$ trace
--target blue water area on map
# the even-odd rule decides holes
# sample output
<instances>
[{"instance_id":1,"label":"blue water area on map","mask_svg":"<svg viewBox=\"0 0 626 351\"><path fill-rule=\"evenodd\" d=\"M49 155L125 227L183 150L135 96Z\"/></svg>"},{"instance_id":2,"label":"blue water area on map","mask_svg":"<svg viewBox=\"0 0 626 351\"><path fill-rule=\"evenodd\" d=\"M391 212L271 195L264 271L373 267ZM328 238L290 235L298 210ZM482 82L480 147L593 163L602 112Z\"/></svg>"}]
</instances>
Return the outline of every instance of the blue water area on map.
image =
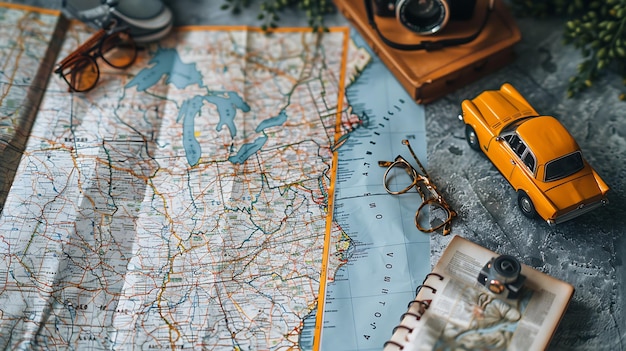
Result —
<instances>
[{"instance_id":1,"label":"blue water area on map","mask_svg":"<svg viewBox=\"0 0 626 351\"><path fill-rule=\"evenodd\" d=\"M303 328L300 334L299 339L299 345L302 350L312 350L314 341L314 335L316 320L316 310L313 310L310 314L305 317L303 321Z\"/></svg>"},{"instance_id":2,"label":"blue water area on map","mask_svg":"<svg viewBox=\"0 0 626 351\"><path fill-rule=\"evenodd\" d=\"M229 91L223 96L211 94L211 95L205 97L206 101L216 105L220 118L216 128L217 131L221 131L222 127L225 125L229 128L231 137L235 137L237 133L234 121L236 114L236 110L238 109L244 112L249 112L251 107L235 92Z\"/></svg>"},{"instance_id":3,"label":"blue water area on map","mask_svg":"<svg viewBox=\"0 0 626 351\"><path fill-rule=\"evenodd\" d=\"M262 121L257 127L255 131L257 132L261 132L265 129L271 127L279 126L285 123L286 122L288 117L285 111L286 110L281 110L279 114L276 116L267 119Z\"/></svg>"},{"instance_id":4,"label":"blue water area on map","mask_svg":"<svg viewBox=\"0 0 626 351\"><path fill-rule=\"evenodd\" d=\"M240 164L244 163L247 159L258 151L263 147L267 140L267 136L258 137L254 142L245 144L240 148L236 155L230 156L228 159L231 163L236 164Z\"/></svg>"},{"instance_id":5,"label":"blue water area on map","mask_svg":"<svg viewBox=\"0 0 626 351\"><path fill-rule=\"evenodd\" d=\"M196 137L194 122L195 117L199 115L205 101L216 106L219 116L219 121L215 129L219 132L225 125L229 130L232 139L237 135L235 120L238 110L249 113L250 107L236 91L210 91L205 95L196 95L184 101L179 111L177 121L182 120L183 128L183 145L188 163L193 166L199 162L201 155L201 146ZM171 84L180 89L196 84L200 87L204 87L202 73L196 69L195 63L183 63L176 49L166 48L160 48L149 62L150 66L141 70L125 87L130 88L136 86L137 91L145 91L159 82L163 76L167 77L166 84ZM244 145L237 155L231 157L234 163L242 163L264 145L266 138L261 137L253 143ZM280 125L285 122L287 117L282 110L279 115L262 122L257 130L262 130L270 126Z\"/></svg>"},{"instance_id":6,"label":"blue water area on map","mask_svg":"<svg viewBox=\"0 0 626 351\"><path fill-rule=\"evenodd\" d=\"M136 86L138 91L144 91L158 83L163 76L167 76L166 83L171 84L181 89L191 85L196 84L201 87L204 86L201 73L196 68L195 63L183 63L176 49L170 48L160 48L155 54L149 62L149 65L154 65L140 71L126 86L128 88Z\"/></svg>"},{"instance_id":7,"label":"blue water area on map","mask_svg":"<svg viewBox=\"0 0 626 351\"><path fill-rule=\"evenodd\" d=\"M216 127L216 131L221 131L224 125L230 130L231 139L235 137L237 132L234 120L238 109L244 112L250 112L250 107L236 92L228 91L230 92L213 93L203 96L198 95L184 101L179 111L177 121L182 119L183 127L183 146L185 150L188 163L192 166L196 165L199 161L201 154L201 147L195 135L195 128L194 123L195 117L200 115L200 111L205 101L215 105L217 109L220 119ZM238 160L242 159L240 163L246 160L242 156L234 158ZM254 146L260 143L259 148L264 144L264 140L263 143L255 142Z\"/></svg>"},{"instance_id":8,"label":"blue water area on map","mask_svg":"<svg viewBox=\"0 0 626 351\"><path fill-rule=\"evenodd\" d=\"M203 96L196 96L188 100L184 101L179 111L178 120L183 119L183 146L185 150L187 160L190 165L196 165L199 161L201 154L201 147L195 136L194 120L196 115L198 115L203 104L204 98Z\"/></svg>"},{"instance_id":9,"label":"blue water area on map","mask_svg":"<svg viewBox=\"0 0 626 351\"><path fill-rule=\"evenodd\" d=\"M384 344L389 338L402 313L406 312L407 303L415 298L415 288L430 270L430 237L418 231L413 221L414 214L421 200L417 192L400 196L388 195L382 184L385 168L377 166L378 160L392 160L399 154L411 159L408 149L400 141L408 138L421 161L426 161L426 141L424 108L416 104L380 60L368 49L373 59L346 90L346 96L354 114L369 122L354 130L338 150L334 218L354 245L347 263L338 270L326 290L320 350L349 351L381 350ZM358 47L368 48L359 35L352 31L351 36Z\"/></svg>"}]
</instances>

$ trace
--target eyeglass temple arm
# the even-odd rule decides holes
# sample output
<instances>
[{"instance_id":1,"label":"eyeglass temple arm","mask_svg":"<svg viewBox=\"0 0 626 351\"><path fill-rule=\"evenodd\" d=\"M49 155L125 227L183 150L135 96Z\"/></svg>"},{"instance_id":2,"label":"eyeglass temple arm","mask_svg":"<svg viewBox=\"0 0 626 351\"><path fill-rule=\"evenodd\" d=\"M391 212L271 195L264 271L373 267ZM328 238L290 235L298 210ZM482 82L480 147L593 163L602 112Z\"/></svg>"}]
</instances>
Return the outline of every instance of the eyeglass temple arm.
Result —
<instances>
[{"instance_id":1,"label":"eyeglass temple arm","mask_svg":"<svg viewBox=\"0 0 626 351\"><path fill-rule=\"evenodd\" d=\"M107 33L104 29L100 29L76 49L65 58L57 64L60 68L72 60L76 57L92 49Z\"/></svg>"},{"instance_id":2,"label":"eyeglass temple arm","mask_svg":"<svg viewBox=\"0 0 626 351\"><path fill-rule=\"evenodd\" d=\"M430 177L424 166L420 162L412 148L408 139L404 139L403 138L402 143L407 146L412 156L418 165L421 171L426 177L426 178L430 179Z\"/></svg>"}]
</instances>

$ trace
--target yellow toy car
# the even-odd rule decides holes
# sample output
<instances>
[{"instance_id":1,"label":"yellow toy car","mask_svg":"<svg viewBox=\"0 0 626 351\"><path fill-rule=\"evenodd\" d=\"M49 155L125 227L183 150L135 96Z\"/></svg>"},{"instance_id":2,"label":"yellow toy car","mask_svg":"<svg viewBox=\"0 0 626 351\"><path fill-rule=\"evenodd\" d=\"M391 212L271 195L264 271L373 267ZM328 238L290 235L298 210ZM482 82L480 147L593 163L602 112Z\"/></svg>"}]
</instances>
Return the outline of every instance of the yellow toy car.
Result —
<instances>
[{"instance_id":1,"label":"yellow toy car","mask_svg":"<svg viewBox=\"0 0 626 351\"><path fill-rule=\"evenodd\" d=\"M484 91L473 99L462 101L462 115L458 116L465 124L465 135L470 148L477 150L481 150L507 180L517 192L518 207L525 216L532 218L538 215L552 225L569 220L608 203L606 195L609 189L607 185L584 159L578 145L572 136L555 117L540 115L512 85L504 83L499 90Z\"/></svg>"}]
</instances>

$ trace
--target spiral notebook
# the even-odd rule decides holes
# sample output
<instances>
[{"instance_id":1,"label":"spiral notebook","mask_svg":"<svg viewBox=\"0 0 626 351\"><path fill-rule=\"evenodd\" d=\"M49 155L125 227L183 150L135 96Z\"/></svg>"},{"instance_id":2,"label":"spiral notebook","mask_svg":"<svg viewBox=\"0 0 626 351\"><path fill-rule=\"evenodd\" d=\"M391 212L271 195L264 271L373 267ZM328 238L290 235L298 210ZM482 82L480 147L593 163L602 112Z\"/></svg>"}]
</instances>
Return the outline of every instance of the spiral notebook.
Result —
<instances>
[{"instance_id":1,"label":"spiral notebook","mask_svg":"<svg viewBox=\"0 0 626 351\"><path fill-rule=\"evenodd\" d=\"M400 324L393 329L392 336L384 345L384 351L449 350L542 350L546 349L574 293L574 287L568 283L521 264L521 274L525 279L521 288L516 294L494 294L477 281L480 273L485 271L485 264L498 254L459 236L455 236L452 240L431 272L425 278L423 284L417 288L416 298L408 303L407 312L400 317Z\"/></svg>"}]
</instances>

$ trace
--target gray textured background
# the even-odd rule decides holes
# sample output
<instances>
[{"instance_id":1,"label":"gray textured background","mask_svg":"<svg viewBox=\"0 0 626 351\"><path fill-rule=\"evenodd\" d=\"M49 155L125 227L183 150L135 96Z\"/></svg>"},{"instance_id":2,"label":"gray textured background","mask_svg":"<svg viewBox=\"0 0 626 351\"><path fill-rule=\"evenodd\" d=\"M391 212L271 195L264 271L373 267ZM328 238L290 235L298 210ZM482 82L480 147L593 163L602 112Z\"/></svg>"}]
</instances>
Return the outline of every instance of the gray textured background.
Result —
<instances>
[{"instance_id":1,"label":"gray textured background","mask_svg":"<svg viewBox=\"0 0 626 351\"><path fill-rule=\"evenodd\" d=\"M577 291L550 346L550 350L624 350L626 342L623 295L626 291L626 274L623 270L623 261L626 257L626 197L625 190L626 166L626 103L618 100L618 94L626 89L621 79L615 74L605 76L586 92L573 99L566 99L565 94L568 78L575 73L581 57L576 50L560 44L564 19L540 20L517 18L523 37L522 42L516 46L517 59L509 66L437 101L426 106L429 172L450 203L460 213L453 225L453 233L463 236L493 250L518 256L522 262L573 284ZM462 99L473 97L485 89L495 89L505 82L511 82L541 114L555 115L566 126L578 141L586 158L610 186L610 205L553 228L538 220L528 220L518 212L514 191L484 156L469 149L464 139L463 126L457 117ZM176 16L175 25L202 24L242 24L259 25L254 6L238 17L219 10L222 0L174 0L167 2ZM451 238L434 235L432 239L432 262L436 261ZM281 25L301 25L303 14L296 12L282 14ZM51 8L60 8L61 1L13 0L13 2ZM346 22L338 14L327 17L327 25L342 25Z\"/></svg>"},{"instance_id":2,"label":"gray textured background","mask_svg":"<svg viewBox=\"0 0 626 351\"><path fill-rule=\"evenodd\" d=\"M593 88L574 99L566 99L565 93L569 77L575 73L581 56L574 49L561 44L563 21L538 21L519 18L518 23L524 39L516 49L519 57L513 64L426 107L429 165L430 171L436 182L444 190L453 206L459 210L460 217L453 227L455 233L471 239L493 250L518 256L524 263L571 283L577 288L573 300L551 344L551 350L624 350L624 294L626 290L626 275L623 271L623 261L626 257L625 225L626 209L624 182L626 175L626 103L618 100L618 92L626 90L618 75L610 75L595 83ZM505 81L512 83L540 113L554 115L568 128L580 145L586 158L611 188L608 206L552 228L539 220L530 220L521 215L516 206L516 195L509 185L483 155L470 150L465 142L462 125L454 120L463 99L474 96L483 90L496 88ZM448 242L447 238L433 237L433 256L439 256L442 246Z\"/></svg>"}]
</instances>

